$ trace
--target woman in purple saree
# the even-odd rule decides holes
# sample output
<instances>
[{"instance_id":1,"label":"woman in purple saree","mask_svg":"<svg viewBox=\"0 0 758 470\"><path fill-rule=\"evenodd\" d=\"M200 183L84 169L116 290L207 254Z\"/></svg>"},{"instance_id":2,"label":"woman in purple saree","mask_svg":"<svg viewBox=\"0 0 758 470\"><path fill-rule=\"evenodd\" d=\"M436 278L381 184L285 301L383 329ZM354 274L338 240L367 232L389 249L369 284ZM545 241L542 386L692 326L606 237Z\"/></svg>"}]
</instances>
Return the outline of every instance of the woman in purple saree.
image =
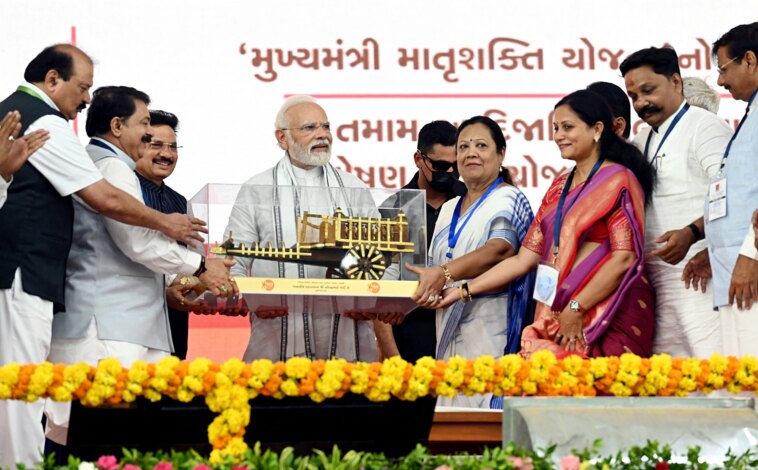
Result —
<instances>
[{"instance_id":1,"label":"woman in purple saree","mask_svg":"<svg viewBox=\"0 0 758 470\"><path fill-rule=\"evenodd\" d=\"M555 107L554 137L563 158L575 161L575 167L556 178L546 194L518 254L502 262L460 288L446 291L442 303L497 290L531 270L537 270L535 320L522 334L521 353L527 357L537 350L549 349L560 357L570 353L593 357L616 355L629 352L648 357L652 352L653 329L655 324L653 291L645 275L643 241L645 200L653 188L653 171L636 148L613 134L611 112L602 97L591 91L581 90L564 97Z\"/></svg>"}]
</instances>

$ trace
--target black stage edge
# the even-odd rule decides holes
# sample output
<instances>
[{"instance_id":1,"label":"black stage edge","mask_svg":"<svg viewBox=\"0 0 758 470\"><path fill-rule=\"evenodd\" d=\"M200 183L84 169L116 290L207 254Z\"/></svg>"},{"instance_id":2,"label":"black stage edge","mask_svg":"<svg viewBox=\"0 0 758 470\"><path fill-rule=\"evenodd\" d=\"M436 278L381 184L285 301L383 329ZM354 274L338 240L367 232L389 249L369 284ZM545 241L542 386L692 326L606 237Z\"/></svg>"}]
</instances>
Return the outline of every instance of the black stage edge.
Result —
<instances>
[{"instance_id":1,"label":"black stage edge","mask_svg":"<svg viewBox=\"0 0 758 470\"><path fill-rule=\"evenodd\" d=\"M342 399L330 399L318 404L306 397L288 397L281 400L260 396L251 401L251 420L245 435L246 442L251 446L259 440L264 448L279 451L286 447L293 447L298 454L310 454L314 448L330 452L335 443L343 451L351 450L381 452L390 457L404 456L419 443L427 445L436 399L428 396L410 403L394 398L387 402L375 403L362 396L347 393ZM211 450L207 435L207 428L216 415L207 408L203 397L198 397L188 404L165 398L155 404L141 397L135 403L96 408L85 407L73 401L68 442L64 454L92 460L106 454L121 455L121 448L135 448L142 451L194 449L206 456Z\"/></svg>"}]
</instances>

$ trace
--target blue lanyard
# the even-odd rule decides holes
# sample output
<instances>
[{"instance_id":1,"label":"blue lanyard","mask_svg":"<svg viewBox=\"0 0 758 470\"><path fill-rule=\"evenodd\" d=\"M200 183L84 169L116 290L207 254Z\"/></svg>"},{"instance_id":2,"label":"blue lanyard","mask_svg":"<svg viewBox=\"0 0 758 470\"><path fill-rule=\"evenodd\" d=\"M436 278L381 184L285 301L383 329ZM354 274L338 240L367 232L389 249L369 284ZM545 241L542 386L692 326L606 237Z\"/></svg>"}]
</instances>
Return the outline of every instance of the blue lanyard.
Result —
<instances>
[{"instance_id":1,"label":"blue lanyard","mask_svg":"<svg viewBox=\"0 0 758 470\"><path fill-rule=\"evenodd\" d=\"M740 121L737 128L732 136L729 141L726 147L725 152L720 165L720 170L724 168L727 159L733 142L736 138L741 128L747 117L752 103L758 93L758 87L752 94L749 100L745 113L743 117Z\"/></svg>"},{"instance_id":2,"label":"blue lanyard","mask_svg":"<svg viewBox=\"0 0 758 470\"><path fill-rule=\"evenodd\" d=\"M687 102L674 118L671 124L665 133L657 148L653 158L649 160L649 164L653 164L664 143L679 121L682 117L688 110L690 106ZM651 129L646 141L644 153L646 160L648 159L648 155L649 147L653 133L653 130Z\"/></svg>"},{"instance_id":3,"label":"blue lanyard","mask_svg":"<svg viewBox=\"0 0 758 470\"><path fill-rule=\"evenodd\" d=\"M115 154L115 150L105 143L99 140L91 139L89 142L89 144L97 146L107 150Z\"/></svg>"},{"instance_id":4,"label":"blue lanyard","mask_svg":"<svg viewBox=\"0 0 758 470\"><path fill-rule=\"evenodd\" d=\"M558 204L556 218L554 225L554 256L557 257L558 253L561 226L565 216L570 210L573 205L578 199L584 189L589 185L591 180L603 163L604 159L600 157L591 170L584 184L575 197L563 213L563 207L574 177L576 166L572 171L567 180L562 191Z\"/></svg>"},{"instance_id":5,"label":"blue lanyard","mask_svg":"<svg viewBox=\"0 0 758 470\"><path fill-rule=\"evenodd\" d=\"M471 209L456 233L456 228L460 214L462 204L464 197L462 196L459 200L455 208L449 230L448 243L449 248L446 257L452 260L452 251L455 247L462 232L473 214L478 208L497 186L504 182L499 176L479 199Z\"/></svg>"}]
</instances>

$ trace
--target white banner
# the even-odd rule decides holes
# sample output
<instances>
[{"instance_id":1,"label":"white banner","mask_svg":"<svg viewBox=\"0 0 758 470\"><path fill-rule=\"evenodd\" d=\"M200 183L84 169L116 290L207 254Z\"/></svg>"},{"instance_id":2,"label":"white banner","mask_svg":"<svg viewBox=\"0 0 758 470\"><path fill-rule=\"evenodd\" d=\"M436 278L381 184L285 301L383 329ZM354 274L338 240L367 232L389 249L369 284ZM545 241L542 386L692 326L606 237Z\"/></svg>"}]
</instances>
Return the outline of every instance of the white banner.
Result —
<instances>
[{"instance_id":1,"label":"white banner","mask_svg":"<svg viewBox=\"0 0 758 470\"><path fill-rule=\"evenodd\" d=\"M548 1L400 1L354 2L341 0L264 2L260 1L215 2L199 1L121 2L32 0L0 3L0 53L1 61L0 88L9 94L22 79L24 67L43 47L58 42L75 42L96 60L95 85L130 85L148 93L154 101L151 107L173 112L180 117L180 161L168 183L189 198L206 183L240 183L273 164L282 156L273 136L275 114L285 96L302 93L317 96L334 126L333 164L358 175L371 186L398 188L416 172L412 159L417 131L427 122L438 118L457 122L483 113L500 122L509 140L506 159L535 208L550 181L565 165L552 141L552 107L561 96L595 81L609 81L624 87L617 66L630 52L653 45L672 44L681 56L682 75L702 77L716 88L716 70L708 45L736 24L758 19L758 3L753 0L717 1L712 0L615 2L584 0L571 3ZM735 127L745 105L723 95L720 115ZM83 113L76 124L83 141L85 113Z\"/></svg>"}]
</instances>

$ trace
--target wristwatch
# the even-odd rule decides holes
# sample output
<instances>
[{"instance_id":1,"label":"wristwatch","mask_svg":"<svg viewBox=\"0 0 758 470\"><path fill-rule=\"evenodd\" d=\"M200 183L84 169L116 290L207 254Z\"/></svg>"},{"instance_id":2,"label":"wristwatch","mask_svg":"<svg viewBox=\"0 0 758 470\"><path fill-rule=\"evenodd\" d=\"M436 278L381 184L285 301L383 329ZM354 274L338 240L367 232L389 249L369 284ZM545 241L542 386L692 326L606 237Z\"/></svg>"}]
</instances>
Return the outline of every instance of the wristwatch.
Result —
<instances>
[{"instance_id":1,"label":"wristwatch","mask_svg":"<svg viewBox=\"0 0 758 470\"><path fill-rule=\"evenodd\" d=\"M584 309L581 306L578 300L574 299L573 299L569 301L568 305L569 309L573 312L584 313Z\"/></svg>"}]
</instances>

